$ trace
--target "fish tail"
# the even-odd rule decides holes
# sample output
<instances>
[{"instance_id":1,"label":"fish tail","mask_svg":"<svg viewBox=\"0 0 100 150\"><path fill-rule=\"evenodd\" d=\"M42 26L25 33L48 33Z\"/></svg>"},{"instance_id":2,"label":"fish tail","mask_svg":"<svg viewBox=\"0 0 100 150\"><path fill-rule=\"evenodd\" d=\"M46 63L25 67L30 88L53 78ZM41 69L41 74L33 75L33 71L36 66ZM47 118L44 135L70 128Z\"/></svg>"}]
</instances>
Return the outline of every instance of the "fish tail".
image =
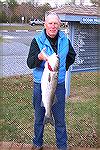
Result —
<instances>
[{"instance_id":1,"label":"fish tail","mask_svg":"<svg viewBox=\"0 0 100 150\"><path fill-rule=\"evenodd\" d=\"M50 116L45 116L44 119L44 125L50 123L53 127L55 125L54 121L53 116L49 117Z\"/></svg>"}]
</instances>

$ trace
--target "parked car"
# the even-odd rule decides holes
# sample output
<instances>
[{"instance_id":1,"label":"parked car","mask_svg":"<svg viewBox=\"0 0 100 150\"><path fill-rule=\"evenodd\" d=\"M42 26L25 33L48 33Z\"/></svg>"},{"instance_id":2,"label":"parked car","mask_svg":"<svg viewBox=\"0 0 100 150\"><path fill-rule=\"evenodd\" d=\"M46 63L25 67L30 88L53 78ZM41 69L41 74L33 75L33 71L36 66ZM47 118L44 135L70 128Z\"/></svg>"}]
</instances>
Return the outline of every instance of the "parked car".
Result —
<instances>
[{"instance_id":1,"label":"parked car","mask_svg":"<svg viewBox=\"0 0 100 150\"><path fill-rule=\"evenodd\" d=\"M44 23L42 20L38 19L33 19L35 20L30 20L29 23L31 26L36 25L43 25Z\"/></svg>"}]
</instances>

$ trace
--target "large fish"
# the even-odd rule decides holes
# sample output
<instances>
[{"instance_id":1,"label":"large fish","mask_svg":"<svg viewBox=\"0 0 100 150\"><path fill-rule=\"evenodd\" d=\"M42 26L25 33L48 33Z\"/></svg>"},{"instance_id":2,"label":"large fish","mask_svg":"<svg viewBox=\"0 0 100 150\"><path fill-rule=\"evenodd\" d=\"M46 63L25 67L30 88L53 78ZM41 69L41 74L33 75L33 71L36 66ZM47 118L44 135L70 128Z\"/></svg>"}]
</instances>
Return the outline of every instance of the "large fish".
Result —
<instances>
[{"instance_id":1,"label":"large fish","mask_svg":"<svg viewBox=\"0 0 100 150\"><path fill-rule=\"evenodd\" d=\"M55 102L55 92L57 85L58 78L59 68L59 59L58 55L55 54L57 53L53 53L52 55L48 57L48 61L46 61L45 66L41 80L41 84L42 96L42 101L44 108L45 106L45 111L44 124L50 123L50 124L54 126L54 121L52 113L52 107Z\"/></svg>"}]
</instances>

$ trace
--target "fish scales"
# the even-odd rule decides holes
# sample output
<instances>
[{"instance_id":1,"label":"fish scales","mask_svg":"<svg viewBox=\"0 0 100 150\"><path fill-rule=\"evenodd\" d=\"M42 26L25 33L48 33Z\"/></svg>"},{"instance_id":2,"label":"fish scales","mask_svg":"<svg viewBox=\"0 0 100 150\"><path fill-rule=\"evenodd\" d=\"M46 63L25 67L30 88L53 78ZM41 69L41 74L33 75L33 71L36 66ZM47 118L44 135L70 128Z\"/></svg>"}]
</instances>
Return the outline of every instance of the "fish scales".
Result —
<instances>
[{"instance_id":1,"label":"fish scales","mask_svg":"<svg viewBox=\"0 0 100 150\"><path fill-rule=\"evenodd\" d=\"M52 114L52 107L55 102L55 92L57 85L58 78L59 68L59 57L55 54L57 53L53 53L50 57L49 55L48 61L46 61L45 66L42 77L41 82L42 97L42 101L44 108L45 106L45 111L44 124L51 123L49 124L54 125L54 122Z\"/></svg>"}]
</instances>

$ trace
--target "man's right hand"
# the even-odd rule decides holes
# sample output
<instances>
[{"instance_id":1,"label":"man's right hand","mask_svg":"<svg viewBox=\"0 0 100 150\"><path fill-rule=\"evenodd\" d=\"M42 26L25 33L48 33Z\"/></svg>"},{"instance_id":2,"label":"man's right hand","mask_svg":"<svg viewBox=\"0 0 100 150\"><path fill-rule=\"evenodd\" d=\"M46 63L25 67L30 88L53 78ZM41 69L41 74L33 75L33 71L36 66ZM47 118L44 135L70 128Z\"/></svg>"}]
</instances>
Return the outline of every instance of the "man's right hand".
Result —
<instances>
[{"instance_id":1,"label":"man's right hand","mask_svg":"<svg viewBox=\"0 0 100 150\"><path fill-rule=\"evenodd\" d=\"M38 59L41 60L47 61L48 60L48 56L45 54L46 48L41 49L43 50L38 54Z\"/></svg>"}]
</instances>

